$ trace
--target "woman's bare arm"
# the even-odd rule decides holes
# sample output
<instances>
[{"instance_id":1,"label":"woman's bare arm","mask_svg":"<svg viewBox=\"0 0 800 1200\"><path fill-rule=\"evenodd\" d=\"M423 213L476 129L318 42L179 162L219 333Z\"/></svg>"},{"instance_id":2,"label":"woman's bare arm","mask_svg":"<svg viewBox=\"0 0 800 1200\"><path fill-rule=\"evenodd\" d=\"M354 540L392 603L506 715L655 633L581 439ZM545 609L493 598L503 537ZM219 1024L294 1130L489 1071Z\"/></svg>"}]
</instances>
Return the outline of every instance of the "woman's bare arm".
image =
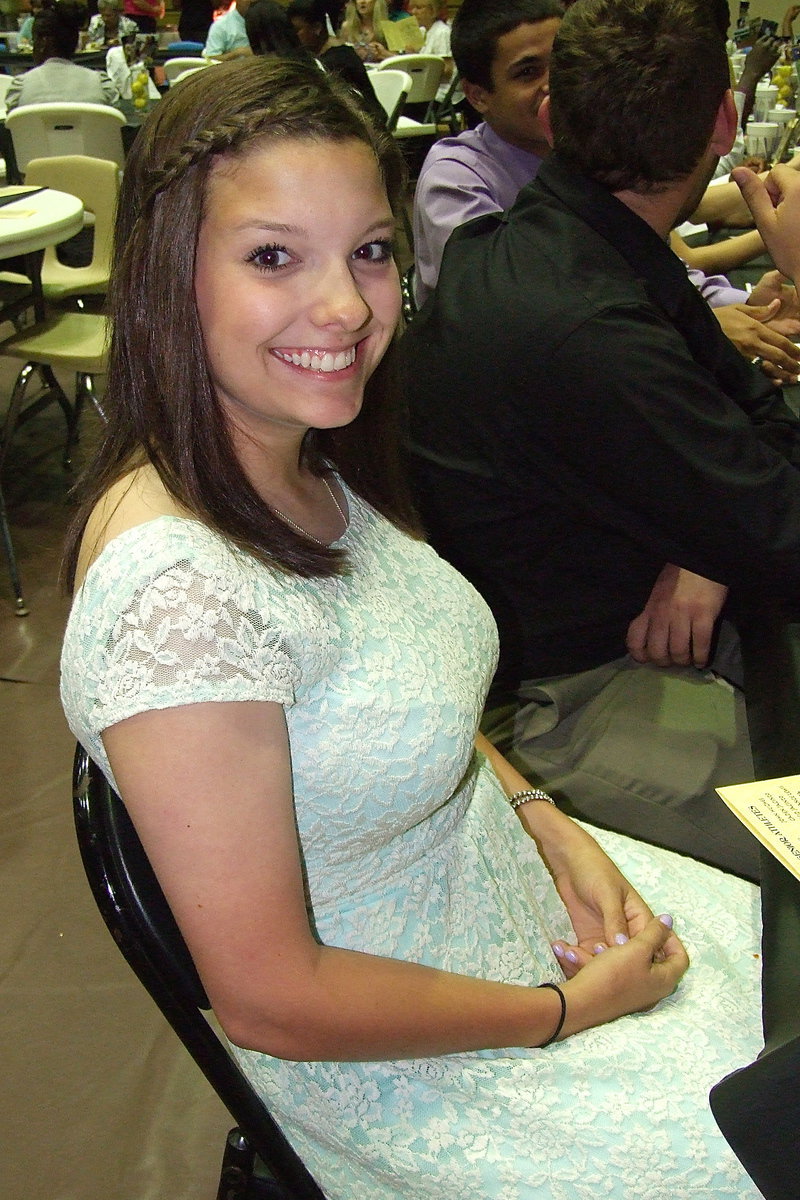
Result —
<instances>
[{"instance_id":1,"label":"woman's bare arm","mask_svg":"<svg viewBox=\"0 0 800 1200\"><path fill-rule=\"evenodd\" d=\"M281 1057L314 1060L358 1060L424 1056L510 1045L537 1045L551 1037L561 1008L553 992L480 980L410 963L321 945L311 933L306 910L293 806L288 738L282 709L277 704L244 702L194 705L139 714L105 731L104 741L122 795L196 963L217 1016L233 1042ZM680 942L655 920L628 944L595 959L563 986L569 1003L565 1035L631 1011L649 1007L673 989L687 965ZM652 961L663 945L669 957L663 962Z\"/></svg>"},{"instance_id":2,"label":"woman's bare arm","mask_svg":"<svg viewBox=\"0 0 800 1200\"><path fill-rule=\"evenodd\" d=\"M690 246L674 230L670 235L670 244L674 252L691 267L701 270L706 274L726 273L731 270L745 264L765 252L764 241L756 229L723 240L699 246Z\"/></svg>"}]
</instances>

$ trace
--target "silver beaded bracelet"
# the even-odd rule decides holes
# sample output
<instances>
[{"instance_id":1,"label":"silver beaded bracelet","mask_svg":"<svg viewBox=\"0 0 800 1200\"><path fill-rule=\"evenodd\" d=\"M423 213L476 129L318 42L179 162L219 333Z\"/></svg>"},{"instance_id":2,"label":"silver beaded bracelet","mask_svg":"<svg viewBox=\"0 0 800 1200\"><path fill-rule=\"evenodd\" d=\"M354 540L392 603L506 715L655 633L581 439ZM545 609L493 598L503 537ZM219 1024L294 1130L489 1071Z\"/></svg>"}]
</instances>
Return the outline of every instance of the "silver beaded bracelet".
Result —
<instances>
[{"instance_id":1,"label":"silver beaded bracelet","mask_svg":"<svg viewBox=\"0 0 800 1200\"><path fill-rule=\"evenodd\" d=\"M555 805L554 799L546 792L538 788L523 790L514 793L508 798L510 806L516 811L520 807L529 802L539 800Z\"/></svg>"}]
</instances>

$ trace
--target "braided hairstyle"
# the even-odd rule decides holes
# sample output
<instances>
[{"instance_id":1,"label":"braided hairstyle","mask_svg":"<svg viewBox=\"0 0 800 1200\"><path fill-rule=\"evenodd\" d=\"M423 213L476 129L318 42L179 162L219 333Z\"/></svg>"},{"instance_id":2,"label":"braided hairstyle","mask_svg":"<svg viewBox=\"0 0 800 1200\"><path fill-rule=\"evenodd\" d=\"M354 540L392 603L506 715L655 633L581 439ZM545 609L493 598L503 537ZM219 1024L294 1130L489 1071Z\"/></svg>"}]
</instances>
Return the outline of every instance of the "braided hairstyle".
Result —
<instances>
[{"instance_id":1,"label":"braided hairstyle","mask_svg":"<svg viewBox=\"0 0 800 1200\"><path fill-rule=\"evenodd\" d=\"M68 537L63 571L68 586L72 586L80 541L88 517L102 494L134 465L152 462L167 490L188 512L262 561L305 576L336 574L346 568L344 552L315 544L279 519L250 484L235 454L224 409L218 401L208 367L194 291L195 257L211 167L220 156L238 156L261 144L288 139L328 142L361 141L372 150L395 212L404 186L404 164L390 137L370 123L343 85L311 63L255 57L235 60L195 73L169 91L143 126L126 163L117 215L114 271L109 292L112 327L107 394L109 423L102 443L82 485L83 501ZM348 484L399 527L414 533L416 521L402 481L398 460L394 374L390 351L368 382L360 415L344 429L310 430L302 447L308 468L319 473L332 463Z\"/></svg>"}]
</instances>

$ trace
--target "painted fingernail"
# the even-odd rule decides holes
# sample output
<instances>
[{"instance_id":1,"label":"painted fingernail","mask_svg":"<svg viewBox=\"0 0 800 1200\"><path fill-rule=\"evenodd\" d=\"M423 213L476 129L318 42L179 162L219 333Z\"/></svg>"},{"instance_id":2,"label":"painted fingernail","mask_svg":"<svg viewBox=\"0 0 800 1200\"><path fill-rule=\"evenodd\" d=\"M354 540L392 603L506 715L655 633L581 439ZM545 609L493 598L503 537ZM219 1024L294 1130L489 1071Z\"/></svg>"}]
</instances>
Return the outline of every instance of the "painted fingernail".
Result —
<instances>
[{"instance_id":1,"label":"painted fingernail","mask_svg":"<svg viewBox=\"0 0 800 1200\"><path fill-rule=\"evenodd\" d=\"M623 933L617 933L614 938L615 945L624 945L629 941L629 937Z\"/></svg>"},{"instance_id":2,"label":"painted fingernail","mask_svg":"<svg viewBox=\"0 0 800 1200\"><path fill-rule=\"evenodd\" d=\"M598 954L602 952L608 948L604 943L597 943L593 948L593 953Z\"/></svg>"},{"instance_id":3,"label":"painted fingernail","mask_svg":"<svg viewBox=\"0 0 800 1200\"><path fill-rule=\"evenodd\" d=\"M569 962L576 965L579 961L578 954L573 950L569 949L565 951L565 957Z\"/></svg>"},{"instance_id":4,"label":"painted fingernail","mask_svg":"<svg viewBox=\"0 0 800 1200\"><path fill-rule=\"evenodd\" d=\"M560 958L564 957L565 951L563 947L559 944L553 944L552 948L556 956Z\"/></svg>"},{"instance_id":5,"label":"painted fingernail","mask_svg":"<svg viewBox=\"0 0 800 1200\"><path fill-rule=\"evenodd\" d=\"M663 914L658 916L658 920L669 929L673 929L673 917L669 914Z\"/></svg>"}]
</instances>

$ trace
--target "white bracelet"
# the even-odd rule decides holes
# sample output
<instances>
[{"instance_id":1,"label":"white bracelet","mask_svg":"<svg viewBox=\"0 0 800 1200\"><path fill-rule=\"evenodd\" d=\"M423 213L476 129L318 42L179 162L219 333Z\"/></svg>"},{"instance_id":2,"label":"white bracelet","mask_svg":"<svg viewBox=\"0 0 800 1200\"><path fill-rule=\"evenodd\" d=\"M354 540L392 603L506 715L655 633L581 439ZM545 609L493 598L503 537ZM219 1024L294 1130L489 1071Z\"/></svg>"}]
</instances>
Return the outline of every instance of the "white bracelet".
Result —
<instances>
[{"instance_id":1,"label":"white bracelet","mask_svg":"<svg viewBox=\"0 0 800 1200\"><path fill-rule=\"evenodd\" d=\"M514 793L508 798L510 806L515 810L524 804L535 800L544 801L549 803L555 805L554 799L546 792L538 788L523 790Z\"/></svg>"}]
</instances>

